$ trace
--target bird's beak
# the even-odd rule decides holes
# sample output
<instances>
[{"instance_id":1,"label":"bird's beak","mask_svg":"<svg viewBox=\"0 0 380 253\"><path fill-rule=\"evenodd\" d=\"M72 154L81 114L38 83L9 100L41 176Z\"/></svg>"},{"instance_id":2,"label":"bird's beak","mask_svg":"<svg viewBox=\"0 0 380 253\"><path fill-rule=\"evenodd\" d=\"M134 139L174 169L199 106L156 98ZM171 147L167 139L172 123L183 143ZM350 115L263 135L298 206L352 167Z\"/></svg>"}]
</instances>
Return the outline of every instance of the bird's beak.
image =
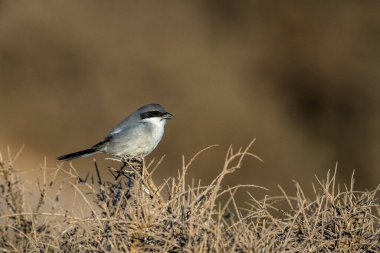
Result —
<instances>
[{"instance_id":1,"label":"bird's beak","mask_svg":"<svg viewBox=\"0 0 380 253\"><path fill-rule=\"evenodd\" d=\"M166 112L163 114L163 118L169 120L175 117L171 114L172 113Z\"/></svg>"}]
</instances>

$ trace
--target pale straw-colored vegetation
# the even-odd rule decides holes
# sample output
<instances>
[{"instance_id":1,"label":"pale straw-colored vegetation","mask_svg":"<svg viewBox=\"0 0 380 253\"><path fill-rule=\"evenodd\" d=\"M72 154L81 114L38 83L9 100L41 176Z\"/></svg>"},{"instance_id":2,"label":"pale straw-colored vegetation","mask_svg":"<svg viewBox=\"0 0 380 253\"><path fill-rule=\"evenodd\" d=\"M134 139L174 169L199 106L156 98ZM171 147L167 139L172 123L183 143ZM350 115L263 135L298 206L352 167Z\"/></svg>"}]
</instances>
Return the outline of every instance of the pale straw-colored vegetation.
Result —
<instances>
[{"instance_id":1,"label":"pale straw-colored vegetation","mask_svg":"<svg viewBox=\"0 0 380 253\"><path fill-rule=\"evenodd\" d=\"M260 200L250 193L251 189L266 191L264 187L253 185L240 185L229 187L223 187L223 179L242 165L242 160L248 156L259 158L250 151L253 142L244 149L234 150L230 148L227 153L223 168L218 176L208 185L202 185L196 181L187 178L187 173L199 153L189 160L183 158L183 168L177 175L167 179L160 185L155 185L153 173L160 165L161 161L142 164L136 161L129 161L122 170L98 168L96 161L93 175L81 179L73 166L66 163L54 169L49 169L46 165L42 166L43 178L37 181L38 191L33 192L33 198L30 197L31 189L27 189L15 162L19 154L12 156L10 152L0 157L0 252L364 252L371 253L380 252L380 233L378 188L372 191L360 192L354 190L354 175L350 185L339 187L336 183L336 173L330 173L323 179L317 179L313 186L315 194L311 197L306 197L300 185L295 183L295 195L289 195L281 188L283 196L267 196ZM70 205L71 209L61 203L61 193L71 189L76 204ZM247 191L246 206L240 207L234 196L239 189ZM105 173L112 173L112 180L106 180L101 176ZM283 208L279 203L286 203L287 208ZM28 199L34 199L32 204Z\"/></svg>"}]
</instances>

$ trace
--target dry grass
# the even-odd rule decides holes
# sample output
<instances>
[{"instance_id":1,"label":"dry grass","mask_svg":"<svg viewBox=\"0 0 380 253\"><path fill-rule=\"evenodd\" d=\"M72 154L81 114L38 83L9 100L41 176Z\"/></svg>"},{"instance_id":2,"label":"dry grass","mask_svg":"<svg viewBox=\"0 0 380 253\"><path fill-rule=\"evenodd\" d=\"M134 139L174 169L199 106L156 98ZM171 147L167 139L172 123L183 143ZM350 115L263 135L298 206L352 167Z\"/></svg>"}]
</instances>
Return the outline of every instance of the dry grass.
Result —
<instances>
[{"instance_id":1,"label":"dry grass","mask_svg":"<svg viewBox=\"0 0 380 253\"><path fill-rule=\"evenodd\" d=\"M354 190L352 176L351 185L340 188L335 184L336 176L328 174L324 180L318 179L314 186L315 192L312 198L306 197L299 184L295 182L296 192L295 196L289 196L283 190L284 196L257 199L250 193L246 208L237 207L234 195L239 188L265 188L253 185L242 185L226 188L221 187L223 179L242 165L242 160L247 156L257 157L249 151L252 143L245 149L239 149L236 153L232 148L228 150L222 172L208 185L201 185L187 179L186 175L190 166L198 154L188 161L183 158L183 167L177 177L167 179L163 185L156 186L152 178L153 173L160 163L142 164L137 163L129 164L122 170L111 171L114 180L103 180L95 163L97 175L81 179L73 167L61 166L53 170L43 166L43 179L38 181L38 191L36 202L30 205L26 201L28 190L23 187L23 181L14 163L18 155L12 156L9 151L7 158L0 157L0 252L369 252L380 252L380 224L379 220L380 204L376 198L379 188L372 191L358 192ZM60 201L60 196L65 189L72 189L74 198L81 201L69 210L64 208ZM280 202L285 202L290 207L285 210L278 208ZM57 180L60 173L65 176L65 180Z\"/></svg>"}]
</instances>

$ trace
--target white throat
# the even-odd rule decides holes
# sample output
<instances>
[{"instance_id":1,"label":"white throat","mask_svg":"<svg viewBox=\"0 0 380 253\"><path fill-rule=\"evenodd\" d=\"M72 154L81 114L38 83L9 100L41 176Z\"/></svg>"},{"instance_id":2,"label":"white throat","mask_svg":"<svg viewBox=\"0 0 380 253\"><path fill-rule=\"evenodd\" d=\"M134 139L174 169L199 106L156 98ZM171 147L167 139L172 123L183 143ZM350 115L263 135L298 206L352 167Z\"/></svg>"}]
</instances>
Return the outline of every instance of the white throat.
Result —
<instances>
[{"instance_id":1,"label":"white throat","mask_svg":"<svg viewBox=\"0 0 380 253\"><path fill-rule=\"evenodd\" d=\"M163 128L165 126L166 122L166 120L162 118L156 117L151 117L153 118L148 118L141 120L144 122L146 122L154 125L158 127Z\"/></svg>"}]
</instances>

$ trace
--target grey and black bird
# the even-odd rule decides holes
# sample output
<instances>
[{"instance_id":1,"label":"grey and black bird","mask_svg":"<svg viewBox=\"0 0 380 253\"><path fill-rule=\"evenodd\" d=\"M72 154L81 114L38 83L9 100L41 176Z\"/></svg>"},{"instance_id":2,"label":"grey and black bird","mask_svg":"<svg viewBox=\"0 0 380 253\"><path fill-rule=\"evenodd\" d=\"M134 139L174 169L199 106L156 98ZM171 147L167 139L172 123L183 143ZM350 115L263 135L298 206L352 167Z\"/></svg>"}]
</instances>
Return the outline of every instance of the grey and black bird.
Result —
<instances>
[{"instance_id":1,"label":"grey and black bird","mask_svg":"<svg viewBox=\"0 0 380 253\"><path fill-rule=\"evenodd\" d=\"M173 115L165 110L164 107L158 104L152 103L141 107L127 117L100 142L88 149L60 156L56 159L66 161L82 157L86 157L98 153L105 153L120 158L142 158L151 153L156 147L163 137L166 121L172 119Z\"/></svg>"}]
</instances>

